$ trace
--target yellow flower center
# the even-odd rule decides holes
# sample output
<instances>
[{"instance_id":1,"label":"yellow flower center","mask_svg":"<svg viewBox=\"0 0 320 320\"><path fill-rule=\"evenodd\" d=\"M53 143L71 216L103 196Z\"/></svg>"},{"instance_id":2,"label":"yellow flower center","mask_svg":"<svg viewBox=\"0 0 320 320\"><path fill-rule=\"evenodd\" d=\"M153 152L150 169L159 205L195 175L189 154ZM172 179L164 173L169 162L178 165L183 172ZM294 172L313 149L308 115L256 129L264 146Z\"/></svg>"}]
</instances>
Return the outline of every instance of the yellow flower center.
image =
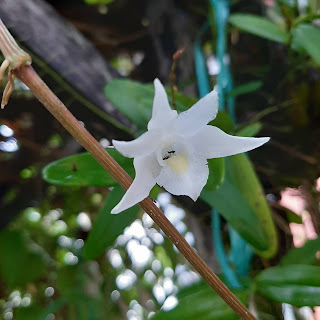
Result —
<instances>
[{"instance_id":1,"label":"yellow flower center","mask_svg":"<svg viewBox=\"0 0 320 320\"><path fill-rule=\"evenodd\" d=\"M172 171L176 173L181 175L187 172L188 170L188 159L187 154L180 154L172 156L166 160L166 164L169 166Z\"/></svg>"}]
</instances>

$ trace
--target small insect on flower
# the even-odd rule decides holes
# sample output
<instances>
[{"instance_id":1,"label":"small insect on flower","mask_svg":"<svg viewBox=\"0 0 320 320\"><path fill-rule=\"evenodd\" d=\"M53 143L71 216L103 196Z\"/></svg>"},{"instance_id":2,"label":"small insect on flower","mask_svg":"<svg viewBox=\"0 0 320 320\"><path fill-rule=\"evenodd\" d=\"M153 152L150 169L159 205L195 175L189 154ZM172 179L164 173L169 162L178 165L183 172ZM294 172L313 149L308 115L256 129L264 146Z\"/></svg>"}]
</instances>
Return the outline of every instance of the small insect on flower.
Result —
<instances>
[{"instance_id":1,"label":"small insect on flower","mask_svg":"<svg viewBox=\"0 0 320 320\"><path fill-rule=\"evenodd\" d=\"M228 135L218 128L207 124L216 117L218 110L218 93L215 89L200 100L188 110L179 114L170 107L167 95L159 79L154 79L155 93L153 104L152 117L148 124L148 131L135 140L128 142L112 140L114 147L122 154L127 157L134 158L134 164L136 175L132 184L120 202L111 212L115 214L121 212L138 203L147 197L155 184L162 186L169 192L175 195L186 195L196 201L207 181L209 174L207 159L223 157L249 151L258 147L267 142L270 138L251 138Z\"/></svg>"}]
</instances>

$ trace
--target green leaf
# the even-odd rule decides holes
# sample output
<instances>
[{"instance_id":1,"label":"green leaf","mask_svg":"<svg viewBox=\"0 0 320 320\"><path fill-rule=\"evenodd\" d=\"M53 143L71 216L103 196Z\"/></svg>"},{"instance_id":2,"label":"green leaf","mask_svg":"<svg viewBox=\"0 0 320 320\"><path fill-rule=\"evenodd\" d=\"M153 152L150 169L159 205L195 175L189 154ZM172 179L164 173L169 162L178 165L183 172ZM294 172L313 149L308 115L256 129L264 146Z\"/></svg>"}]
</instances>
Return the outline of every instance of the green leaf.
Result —
<instances>
[{"instance_id":1,"label":"green leaf","mask_svg":"<svg viewBox=\"0 0 320 320\"><path fill-rule=\"evenodd\" d=\"M280 263L281 265L300 264L306 264L304 265L311 264L309 265L319 263L319 261L316 257L316 255L320 248L320 236L317 237L319 238L312 240L310 240L305 243L303 247L297 248L293 248L287 252L287 254L281 259Z\"/></svg>"},{"instance_id":2,"label":"green leaf","mask_svg":"<svg viewBox=\"0 0 320 320\"><path fill-rule=\"evenodd\" d=\"M258 16L247 14L232 14L229 18L229 22L242 30L269 40L279 42L284 44L288 43L290 38L288 34L275 24L265 18Z\"/></svg>"},{"instance_id":3,"label":"green leaf","mask_svg":"<svg viewBox=\"0 0 320 320\"><path fill-rule=\"evenodd\" d=\"M159 193L163 192L162 191L161 187L156 184L151 190L149 196L151 199L156 200L159 194Z\"/></svg>"},{"instance_id":4,"label":"green leaf","mask_svg":"<svg viewBox=\"0 0 320 320\"><path fill-rule=\"evenodd\" d=\"M167 255L170 260L172 265L172 269L175 269L179 261L180 256L178 254L177 256L176 248L168 238L169 237L164 237L164 241L161 245L165 250Z\"/></svg>"},{"instance_id":5,"label":"green leaf","mask_svg":"<svg viewBox=\"0 0 320 320\"><path fill-rule=\"evenodd\" d=\"M122 198L125 192L120 186L115 186L108 196L103 207L100 211L91 231L90 232L88 238L85 243L84 250L84 258L90 260L99 257L106 249L114 244L114 242L119 235L123 233L124 229L135 220L139 209L138 205L132 207L117 215L114 215L110 213L112 209Z\"/></svg>"},{"instance_id":6,"label":"green leaf","mask_svg":"<svg viewBox=\"0 0 320 320\"><path fill-rule=\"evenodd\" d=\"M253 307L254 305L255 315L256 319L261 320L276 320L283 319L281 309L279 303L271 300L264 296L264 295L257 293L259 292L253 292L255 293L251 295L251 299L250 302ZM293 320L302 320L302 319L296 318Z\"/></svg>"},{"instance_id":7,"label":"green leaf","mask_svg":"<svg viewBox=\"0 0 320 320\"><path fill-rule=\"evenodd\" d=\"M206 190L210 191L214 191L215 190L223 183L225 176L225 171L224 158L214 158L212 159L208 159L209 175L206 186L205 185Z\"/></svg>"},{"instance_id":8,"label":"green leaf","mask_svg":"<svg viewBox=\"0 0 320 320\"><path fill-rule=\"evenodd\" d=\"M172 269L173 267L172 262L168 253L165 248L161 245L162 246L157 246L154 248L154 252L155 258L161 262L161 265L163 269L167 268L167 267Z\"/></svg>"},{"instance_id":9,"label":"green leaf","mask_svg":"<svg viewBox=\"0 0 320 320\"><path fill-rule=\"evenodd\" d=\"M53 300L51 301L43 311L39 318L40 319L47 319L48 314L57 312L59 310L66 304L66 300L65 300L62 298L57 298L59 299ZM35 319L34 317L33 319Z\"/></svg>"},{"instance_id":10,"label":"green leaf","mask_svg":"<svg viewBox=\"0 0 320 320\"><path fill-rule=\"evenodd\" d=\"M271 258L276 254L278 247L276 231L272 216L272 213L266 199L263 189L250 160L245 154L240 154L229 157L229 165L230 174L232 174L234 184L240 192L254 213L255 217L258 219L257 226L262 229L266 237L265 241L267 242L267 248L261 250L259 248L258 254L265 258Z\"/></svg>"},{"instance_id":11,"label":"green leaf","mask_svg":"<svg viewBox=\"0 0 320 320\"><path fill-rule=\"evenodd\" d=\"M14 314L14 319L17 320L34 320L36 319L41 320L45 320L48 315L48 312L45 317L43 317L42 312L42 308L38 305L32 304L31 306L25 307L16 308Z\"/></svg>"},{"instance_id":12,"label":"green leaf","mask_svg":"<svg viewBox=\"0 0 320 320\"><path fill-rule=\"evenodd\" d=\"M244 154L241 154L226 158L227 167L226 174L226 179L218 189L214 191L203 190L200 197L210 205L218 210L221 214L240 235L257 250L257 253L263 257L268 258L274 256L277 250L277 240L275 228L273 223L270 209L266 201L262 188L253 168L251 163Z\"/></svg>"},{"instance_id":13,"label":"green leaf","mask_svg":"<svg viewBox=\"0 0 320 320\"><path fill-rule=\"evenodd\" d=\"M83 275L80 271L81 266L79 264L72 266L66 266L64 265L59 268L57 272L57 276L56 285L60 296L68 302L76 303L78 301L87 297L83 289L84 282L83 281Z\"/></svg>"},{"instance_id":14,"label":"green leaf","mask_svg":"<svg viewBox=\"0 0 320 320\"><path fill-rule=\"evenodd\" d=\"M214 319L229 320L238 319L238 316L234 312L213 290L210 286L202 282L187 288L186 292L179 292L178 296L179 302L176 308L169 311L161 311L155 314L151 319L158 320L175 320L180 319L187 320L191 320L195 319L200 320L210 320ZM248 297L248 292L244 290L233 291L241 301L246 302Z\"/></svg>"},{"instance_id":15,"label":"green leaf","mask_svg":"<svg viewBox=\"0 0 320 320\"><path fill-rule=\"evenodd\" d=\"M84 265L80 263L74 266L64 266L59 268L57 274L56 287L60 297L62 298L60 303L50 306L51 309L58 308L65 302L64 308L67 310L67 313L71 319L87 320L98 320L107 318L103 314L103 307L105 302L103 301L99 291L95 297L90 296L86 290L86 283L90 281L83 271Z\"/></svg>"},{"instance_id":16,"label":"green leaf","mask_svg":"<svg viewBox=\"0 0 320 320\"><path fill-rule=\"evenodd\" d=\"M234 125L233 122L227 113L222 111L219 111L215 119L208 124L214 126L215 126L227 133L231 133L234 129Z\"/></svg>"},{"instance_id":17,"label":"green leaf","mask_svg":"<svg viewBox=\"0 0 320 320\"><path fill-rule=\"evenodd\" d=\"M200 197L210 205L218 210L219 212L238 233L249 243L256 249L263 251L268 249L268 240L266 235L258 218L255 214L252 209L236 187L231 184L228 180L225 180L223 184L216 190L211 192L204 189L201 193Z\"/></svg>"},{"instance_id":18,"label":"green leaf","mask_svg":"<svg viewBox=\"0 0 320 320\"><path fill-rule=\"evenodd\" d=\"M280 302L285 302L297 306L315 306L319 305L320 289L320 267L307 265L288 265L290 266L285 266L270 268L260 273L256 278L256 289L262 294L273 300Z\"/></svg>"},{"instance_id":19,"label":"green leaf","mask_svg":"<svg viewBox=\"0 0 320 320\"><path fill-rule=\"evenodd\" d=\"M316 63L320 66L320 30L317 28L309 24L299 24L297 27L292 29L292 47L298 50L302 48L313 58Z\"/></svg>"},{"instance_id":20,"label":"green leaf","mask_svg":"<svg viewBox=\"0 0 320 320\"><path fill-rule=\"evenodd\" d=\"M115 1L113 0L84 0L85 2L86 3L90 5L100 5L102 4L107 5Z\"/></svg>"},{"instance_id":21,"label":"green leaf","mask_svg":"<svg viewBox=\"0 0 320 320\"><path fill-rule=\"evenodd\" d=\"M252 137L256 136L258 132L262 129L262 125L260 122L256 122L248 125L237 131L236 134L237 136Z\"/></svg>"},{"instance_id":22,"label":"green leaf","mask_svg":"<svg viewBox=\"0 0 320 320\"><path fill-rule=\"evenodd\" d=\"M299 224L303 224L302 217L298 215L292 211L286 208L284 208L289 223L293 222L294 223Z\"/></svg>"},{"instance_id":23,"label":"green leaf","mask_svg":"<svg viewBox=\"0 0 320 320\"><path fill-rule=\"evenodd\" d=\"M261 88L263 83L262 81L252 81L236 87L232 90L230 92L228 95L229 99L231 97L234 97L252 92L257 90Z\"/></svg>"},{"instance_id":24,"label":"green leaf","mask_svg":"<svg viewBox=\"0 0 320 320\"><path fill-rule=\"evenodd\" d=\"M43 306L38 305L34 302L29 306L28 307L16 308L14 314L14 319L17 320L47 320L49 314L55 313L59 310L65 305L66 305L66 301L62 298L57 298L59 299L53 300L44 308Z\"/></svg>"},{"instance_id":25,"label":"green leaf","mask_svg":"<svg viewBox=\"0 0 320 320\"><path fill-rule=\"evenodd\" d=\"M92 186L98 186L107 187L116 185L116 181L111 176L90 154L86 152L64 158L51 163L43 169L42 174L44 180L49 183L62 186L79 186L83 187ZM132 177L134 174L134 170L132 160L123 156L117 151L113 149L107 149L107 151Z\"/></svg>"},{"instance_id":26,"label":"green leaf","mask_svg":"<svg viewBox=\"0 0 320 320\"><path fill-rule=\"evenodd\" d=\"M199 101L199 98L192 97L184 95L179 92L175 92L175 97L177 105L177 110L178 112L182 112L188 109L194 105L195 103ZM166 89L166 93L167 91L168 98L171 99L171 90L167 88ZM170 101L172 100L168 100Z\"/></svg>"},{"instance_id":27,"label":"green leaf","mask_svg":"<svg viewBox=\"0 0 320 320\"><path fill-rule=\"evenodd\" d=\"M2 279L11 287L22 285L33 281L42 275L45 269L45 261L41 254L32 250L28 245L28 243L22 233L14 231L2 231L0 234L0 271Z\"/></svg>"},{"instance_id":28,"label":"green leaf","mask_svg":"<svg viewBox=\"0 0 320 320\"><path fill-rule=\"evenodd\" d=\"M154 92L153 84L144 84L125 79L115 79L110 81L104 90L106 96L115 107L124 114L127 118L141 129L146 131L147 124L151 117Z\"/></svg>"}]
</instances>

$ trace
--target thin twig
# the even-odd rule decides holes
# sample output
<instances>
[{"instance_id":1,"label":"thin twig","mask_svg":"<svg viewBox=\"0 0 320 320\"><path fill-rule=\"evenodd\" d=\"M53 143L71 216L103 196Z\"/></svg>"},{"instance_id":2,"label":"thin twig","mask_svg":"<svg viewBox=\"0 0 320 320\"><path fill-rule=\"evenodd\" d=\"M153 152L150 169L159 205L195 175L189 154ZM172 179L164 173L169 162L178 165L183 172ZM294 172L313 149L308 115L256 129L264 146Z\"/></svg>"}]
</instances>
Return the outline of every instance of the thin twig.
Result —
<instances>
[{"instance_id":1,"label":"thin twig","mask_svg":"<svg viewBox=\"0 0 320 320\"><path fill-rule=\"evenodd\" d=\"M287 6L283 3L281 3L280 6L281 11L284 18L285 18L286 25L286 29L288 32L292 28L293 22L293 18L290 13Z\"/></svg>"},{"instance_id":2,"label":"thin twig","mask_svg":"<svg viewBox=\"0 0 320 320\"><path fill-rule=\"evenodd\" d=\"M179 60L183 53L185 49L183 48L178 50L173 54L173 61L171 69L169 76L171 92L172 100L172 106L173 106L175 110L177 110L176 106L175 93L176 87L175 89L175 84L176 76L175 72L177 64L178 59Z\"/></svg>"},{"instance_id":3,"label":"thin twig","mask_svg":"<svg viewBox=\"0 0 320 320\"><path fill-rule=\"evenodd\" d=\"M316 165L318 162L318 160L316 158L306 155L303 154L293 148L289 147L288 146L274 140L271 140L270 143L271 144L280 149L286 152L294 157L302 160L312 165Z\"/></svg>"},{"instance_id":4,"label":"thin twig","mask_svg":"<svg viewBox=\"0 0 320 320\"><path fill-rule=\"evenodd\" d=\"M65 128L109 173L124 189L128 189L132 182L131 178L113 158L101 147L99 143L79 122L69 111L63 103L59 100L38 75L31 66L24 65L19 68L12 69L15 76L28 86L33 93L48 110ZM217 276L212 271L190 246L165 216L161 210L155 206L152 200L148 197L139 204L145 211L163 231L184 256L199 273L202 277L241 318L247 320L255 320L255 318ZM0 24L0 29L5 26Z\"/></svg>"}]
</instances>

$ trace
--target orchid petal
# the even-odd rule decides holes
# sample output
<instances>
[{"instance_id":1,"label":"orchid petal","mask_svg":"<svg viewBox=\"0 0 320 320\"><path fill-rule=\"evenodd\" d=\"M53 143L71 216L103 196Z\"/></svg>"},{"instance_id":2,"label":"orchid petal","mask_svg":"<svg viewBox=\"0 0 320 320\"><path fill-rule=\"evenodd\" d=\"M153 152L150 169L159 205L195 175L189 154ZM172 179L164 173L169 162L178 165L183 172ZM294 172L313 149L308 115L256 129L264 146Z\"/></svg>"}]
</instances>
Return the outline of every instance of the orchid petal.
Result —
<instances>
[{"instance_id":1,"label":"orchid petal","mask_svg":"<svg viewBox=\"0 0 320 320\"><path fill-rule=\"evenodd\" d=\"M177 116L177 112L174 110L172 110L169 104L167 95L165 90L159 79L155 79L154 81L155 93L153 104L152 115L152 117L148 124L148 130L160 128L163 128L165 123L166 124Z\"/></svg>"},{"instance_id":2,"label":"orchid petal","mask_svg":"<svg viewBox=\"0 0 320 320\"><path fill-rule=\"evenodd\" d=\"M216 158L229 156L249 151L258 147L269 141L270 137L258 138L250 138L244 137L234 136L227 134L218 128L216 127L207 125L199 130L194 136L190 137L190 142L197 151L208 159L212 158Z\"/></svg>"},{"instance_id":3,"label":"orchid petal","mask_svg":"<svg viewBox=\"0 0 320 320\"><path fill-rule=\"evenodd\" d=\"M135 179L117 206L112 209L111 213L116 214L125 210L131 207L145 199L149 194L152 187L156 184L156 180L160 172L161 168L156 159L155 153L148 156L138 157L134 159L134 165L136 173Z\"/></svg>"},{"instance_id":4,"label":"orchid petal","mask_svg":"<svg viewBox=\"0 0 320 320\"><path fill-rule=\"evenodd\" d=\"M208 124L212 120L216 117L218 110L219 101L218 100L218 92L216 87L215 89L201 99L194 105L186 111L179 114L175 122L174 127L175 132L181 135L186 136L191 136L195 134L200 128Z\"/></svg>"},{"instance_id":5,"label":"orchid petal","mask_svg":"<svg viewBox=\"0 0 320 320\"><path fill-rule=\"evenodd\" d=\"M198 154L188 154L187 163L187 168L186 172L182 173L177 167L164 166L161 170L160 174L157 179L157 184L164 187L167 191L175 195L186 195L190 197L195 201L196 201L200 194L207 181L209 174L209 170L207 164L207 160L202 156ZM185 161L183 161L182 166L186 165Z\"/></svg>"},{"instance_id":6,"label":"orchid petal","mask_svg":"<svg viewBox=\"0 0 320 320\"><path fill-rule=\"evenodd\" d=\"M160 142L161 133L157 130L153 130L146 132L136 139L127 142L125 141L111 140L114 146L120 153L129 158L133 158L146 155L152 153L156 149Z\"/></svg>"}]
</instances>

